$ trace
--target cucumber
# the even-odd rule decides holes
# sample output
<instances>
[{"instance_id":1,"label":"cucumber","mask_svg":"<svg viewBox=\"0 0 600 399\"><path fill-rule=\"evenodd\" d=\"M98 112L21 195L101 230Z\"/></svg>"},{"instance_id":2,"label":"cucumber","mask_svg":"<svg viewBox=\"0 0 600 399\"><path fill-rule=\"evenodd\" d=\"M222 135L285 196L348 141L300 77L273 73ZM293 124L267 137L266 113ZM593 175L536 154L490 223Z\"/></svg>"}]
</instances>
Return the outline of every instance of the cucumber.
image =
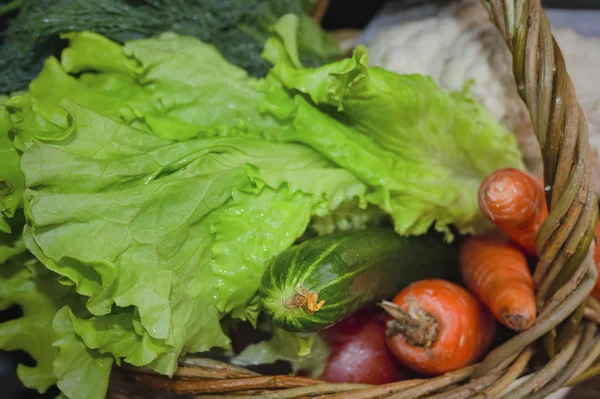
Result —
<instances>
[{"instance_id":1,"label":"cucumber","mask_svg":"<svg viewBox=\"0 0 600 399\"><path fill-rule=\"evenodd\" d=\"M412 282L428 278L448 278L457 274L457 245L444 243L442 235L430 233L426 235L407 238L400 237L392 229L374 228L367 230L329 235L310 239L283 252L273 259L263 275L259 292L264 312L276 326L291 332L313 332L328 327L361 308L391 297L404 287Z\"/></svg>"}]
</instances>

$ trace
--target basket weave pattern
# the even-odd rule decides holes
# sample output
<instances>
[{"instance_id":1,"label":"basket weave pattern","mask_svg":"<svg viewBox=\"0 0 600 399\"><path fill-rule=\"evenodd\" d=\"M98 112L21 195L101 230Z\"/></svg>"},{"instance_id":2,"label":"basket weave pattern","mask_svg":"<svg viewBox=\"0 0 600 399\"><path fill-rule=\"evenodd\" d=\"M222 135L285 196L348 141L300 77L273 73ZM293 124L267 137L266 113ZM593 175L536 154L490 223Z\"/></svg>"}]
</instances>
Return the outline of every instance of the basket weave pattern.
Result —
<instances>
[{"instance_id":1,"label":"basket weave pattern","mask_svg":"<svg viewBox=\"0 0 600 399\"><path fill-rule=\"evenodd\" d=\"M438 398L451 399L474 398L494 398L513 399L524 398L541 399L561 387L585 378L592 373L589 369L600 354L600 337L597 333L597 326L600 321L600 303L589 296L598 276L592 260L595 224L598 217L597 201L591 184L591 151L588 142L586 121L580 108L560 50L552 35L550 26L539 0L485 0L485 5L513 55L513 70L519 93L529 110L533 127L542 150L549 215L537 237L537 248L540 255L534 276L537 288L538 318L533 326L491 351L482 362L435 378L405 381L379 386L368 386L356 384L332 384L312 379L288 376L262 376L248 370L213 360L190 357L182 358L173 380L144 369L116 369L109 388L109 398L168 398L181 394L200 398L213 397L249 396L263 398L288 398L317 397L357 399L378 398ZM550 359L544 366L538 368L526 382L506 393L506 389L527 370L534 351L545 350ZM318 20L324 12L320 7Z\"/></svg>"}]
</instances>

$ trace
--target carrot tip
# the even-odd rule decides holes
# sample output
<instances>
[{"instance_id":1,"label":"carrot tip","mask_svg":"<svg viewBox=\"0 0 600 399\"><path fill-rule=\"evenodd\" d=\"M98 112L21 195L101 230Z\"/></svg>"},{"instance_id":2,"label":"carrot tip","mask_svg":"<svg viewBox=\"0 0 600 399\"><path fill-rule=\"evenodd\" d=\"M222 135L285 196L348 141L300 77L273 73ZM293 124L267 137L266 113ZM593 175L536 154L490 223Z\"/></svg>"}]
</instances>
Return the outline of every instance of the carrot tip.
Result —
<instances>
[{"instance_id":1,"label":"carrot tip","mask_svg":"<svg viewBox=\"0 0 600 399\"><path fill-rule=\"evenodd\" d=\"M533 318L525 316L521 314L507 314L503 313L502 318L504 325L516 331L522 331L528 329L533 324L534 320Z\"/></svg>"}]
</instances>

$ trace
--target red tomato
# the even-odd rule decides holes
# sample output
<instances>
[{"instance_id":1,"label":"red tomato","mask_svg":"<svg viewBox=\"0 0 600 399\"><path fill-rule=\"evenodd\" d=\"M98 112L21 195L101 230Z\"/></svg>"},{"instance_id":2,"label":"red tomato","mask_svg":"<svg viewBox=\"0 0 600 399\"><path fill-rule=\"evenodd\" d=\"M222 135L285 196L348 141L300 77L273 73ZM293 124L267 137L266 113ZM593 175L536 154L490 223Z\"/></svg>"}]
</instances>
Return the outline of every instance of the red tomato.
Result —
<instances>
[{"instance_id":1,"label":"red tomato","mask_svg":"<svg viewBox=\"0 0 600 399\"><path fill-rule=\"evenodd\" d=\"M385 314L377 309L369 309L352 315L323 332L325 341L330 345L331 353L324 371L320 378L329 382L346 383L384 384L404 379L399 371L397 362L387 347L385 335Z\"/></svg>"}]
</instances>

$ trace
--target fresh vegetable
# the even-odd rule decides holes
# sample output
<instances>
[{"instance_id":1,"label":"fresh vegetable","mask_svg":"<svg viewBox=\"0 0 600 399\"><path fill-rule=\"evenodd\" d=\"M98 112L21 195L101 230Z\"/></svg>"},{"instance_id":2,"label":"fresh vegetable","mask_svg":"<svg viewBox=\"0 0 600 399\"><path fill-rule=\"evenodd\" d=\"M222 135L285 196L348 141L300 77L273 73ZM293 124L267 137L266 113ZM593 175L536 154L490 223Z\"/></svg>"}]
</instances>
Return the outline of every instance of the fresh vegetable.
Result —
<instances>
[{"instance_id":1,"label":"fresh vegetable","mask_svg":"<svg viewBox=\"0 0 600 399\"><path fill-rule=\"evenodd\" d=\"M526 330L534 323L536 316L535 290L532 276L525 256L519 247L502 237L491 234L483 236L472 236L465 239L460 250L460 270L464 281L469 290L477 295L483 303L489 307L496 319L509 328L518 331Z\"/></svg>"},{"instance_id":2,"label":"fresh vegetable","mask_svg":"<svg viewBox=\"0 0 600 399\"><path fill-rule=\"evenodd\" d=\"M53 346L56 336L53 326L53 320L57 312L64 306L68 305L77 308L85 303L68 287L62 286L57 279L53 279L53 273L44 267L29 254L23 253L12 258L0 266L0 310L6 309L12 305L17 303L21 305L23 316L18 319L0 324L0 347L5 350L24 350L36 361L35 365L26 365L22 364L17 367L17 374L26 387L43 391L56 383L56 372L66 372L63 362L55 363L59 355L58 347ZM0 256L9 249L8 243L0 242ZM98 384L102 390L102 379L98 379ZM96 378L98 374L90 376Z\"/></svg>"},{"instance_id":3,"label":"fresh vegetable","mask_svg":"<svg viewBox=\"0 0 600 399\"><path fill-rule=\"evenodd\" d=\"M522 246L529 254L536 255L536 240L538 231L548 215L543 184L540 179L526 172L511 168L505 168L494 172L483 181L479 190L479 205L483 214L511 239Z\"/></svg>"},{"instance_id":4,"label":"fresh vegetable","mask_svg":"<svg viewBox=\"0 0 600 399\"><path fill-rule=\"evenodd\" d=\"M75 31L94 31L120 43L170 32L193 36L206 42L214 44L227 60L247 70L251 75L259 77L266 76L270 65L260 57L265 40L269 37L271 28L282 15L293 13L299 17L298 49L300 58L305 65L318 66L340 57L341 53L333 39L311 20L310 14L317 2L313 0L229 0L225 3L219 0L135 0L14 0L0 9L0 13L14 5L18 5L18 10L10 20L3 34L3 41L0 47L0 92L4 93L26 88L42 69L45 59L51 56L57 56L64 47L59 35Z\"/></svg>"},{"instance_id":5,"label":"fresh vegetable","mask_svg":"<svg viewBox=\"0 0 600 399\"><path fill-rule=\"evenodd\" d=\"M417 75L398 75L380 68L369 68L367 49L363 46L358 47L351 58L314 69L302 68L280 39L270 38L265 48L264 56L275 64L269 76L279 79L288 90L288 97L270 91L265 102L266 109L282 123L291 122L290 129L278 131L277 140L303 143L326 155L331 161L352 172L371 187L366 199L392 215L396 232L405 236L425 234L433 224L436 230L445 232L448 239L452 238L451 224L464 234L487 229L489 223L482 217L477 204L477 192L482 180L495 170L507 167L522 168L522 161L513 136L502 128L491 115L475 102L467 91L445 94L430 78Z\"/></svg>"},{"instance_id":6,"label":"fresh vegetable","mask_svg":"<svg viewBox=\"0 0 600 399\"><path fill-rule=\"evenodd\" d=\"M279 66L260 81L224 59L214 47L189 36L166 33L160 36L118 44L90 31L64 35L69 44L58 59L50 57L26 93L10 97L0 108L0 230L0 253L1 269L19 254L37 260L46 273L23 283L27 290L0 290L0 303L25 305L46 294L42 287L60 285L68 295L55 298L54 305L42 308L44 327L33 330L45 339L19 334L36 313L0 325L0 347L27 350L45 362L20 375L27 385L42 391L55 382L72 399L103 398L111 364L140 365L171 376L182 353L231 348L221 322L245 320L256 326L261 308L257 292L268 261L293 245L319 217L319 233L364 227L391 219L398 235L415 236L436 227L451 239L454 225L461 231L475 230L484 220L477 209L476 196L480 181L495 169L522 164L513 138L465 93L446 93L422 76L405 77L367 67L366 48L358 49L353 57L318 69L304 69L298 61L297 43L301 20L288 14L273 26L274 38L265 44L265 54ZM310 75L309 82L342 99L342 110L310 100L289 81L278 78L286 71L286 76ZM359 119L350 118L350 110L361 110ZM44 381L33 378L36 371L44 372ZM17 262L15 268L25 271L26 263ZM0 274L3 284L10 277Z\"/></svg>"},{"instance_id":7,"label":"fresh vegetable","mask_svg":"<svg viewBox=\"0 0 600 399\"><path fill-rule=\"evenodd\" d=\"M353 314L326 330L322 333L332 352L329 357L324 371L320 378L329 382L346 383L383 384L404 379L398 368L398 363L387 347L385 332L386 327L385 314L371 309L366 309Z\"/></svg>"},{"instance_id":8,"label":"fresh vegetable","mask_svg":"<svg viewBox=\"0 0 600 399\"><path fill-rule=\"evenodd\" d=\"M400 237L390 229L369 229L364 231L334 234L311 239L284 251L272 260L262 278L259 293L265 314L279 327L289 331L304 332L315 332L336 323L359 309L391 296L409 283L425 278L448 276L456 265L457 250L455 245L444 244L439 234L405 238Z\"/></svg>"},{"instance_id":9,"label":"fresh vegetable","mask_svg":"<svg viewBox=\"0 0 600 399\"><path fill-rule=\"evenodd\" d=\"M458 285L439 279L417 281L410 285L396 295L392 302L383 302L382 306L390 316L387 333L389 347L398 360L411 369L427 375L437 375L464 367L476 361L489 349L496 331L496 323L491 314L468 292Z\"/></svg>"},{"instance_id":10,"label":"fresh vegetable","mask_svg":"<svg viewBox=\"0 0 600 399\"><path fill-rule=\"evenodd\" d=\"M303 372L311 377L316 378L320 376L325 368L330 352L330 348L324 339L318 334L298 334L289 332L275 327L276 328L270 328L272 335L270 339L249 345L245 348L236 356L232 359L232 363L241 366L254 366L274 363L277 361L284 361L290 364L292 372L296 373Z\"/></svg>"}]
</instances>

